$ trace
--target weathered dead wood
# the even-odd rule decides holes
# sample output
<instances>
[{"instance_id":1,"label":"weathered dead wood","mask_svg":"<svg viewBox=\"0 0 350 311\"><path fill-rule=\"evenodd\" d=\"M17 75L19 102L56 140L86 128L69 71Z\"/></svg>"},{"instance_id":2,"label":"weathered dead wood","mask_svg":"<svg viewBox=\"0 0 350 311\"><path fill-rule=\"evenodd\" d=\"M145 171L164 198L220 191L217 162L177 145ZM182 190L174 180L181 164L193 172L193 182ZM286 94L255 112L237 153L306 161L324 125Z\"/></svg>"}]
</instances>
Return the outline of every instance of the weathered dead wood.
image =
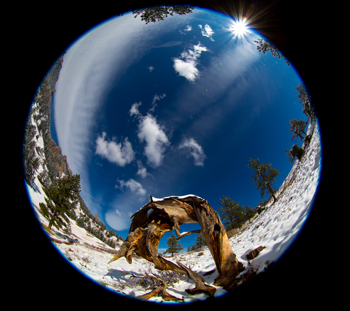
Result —
<instances>
[{"instance_id":1,"label":"weathered dead wood","mask_svg":"<svg viewBox=\"0 0 350 311\"><path fill-rule=\"evenodd\" d=\"M205 293L211 297L213 297L216 291L215 287L205 284L205 282L204 278L199 275L195 273L189 268L185 266L180 262L176 262L180 267L186 271L190 279L191 279L195 282L196 286L195 288L191 289L186 289L185 291L190 294L193 295L200 293Z\"/></svg>"},{"instance_id":2,"label":"weathered dead wood","mask_svg":"<svg viewBox=\"0 0 350 311\"><path fill-rule=\"evenodd\" d=\"M193 230L195 231L188 232L177 237L176 240L179 240L184 237L195 233L199 233L202 231L200 230Z\"/></svg>"},{"instance_id":3,"label":"weathered dead wood","mask_svg":"<svg viewBox=\"0 0 350 311\"><path fill-rule=\"evenodd\" d=\"M233 252L227 236L226 231L217 212L210 207L206 200L201 201L203 202L195 202L194 208L198 221L201 226L202 235L212 255L218 270L218 276L214 282L214 286L222 286L226 289L231 280L242 271L243 265L239 263L234 253Z\"/></svg>"},{"instance_id":4,"label":"weathered dead wood","mask_svg":"<svg viewBox=\"0 0 350 311\"><path fill-rule=\"evenodd\" d=\"M131 278L140 278L141 280L137 283L135 284L137 285L141 284L146 278L150 278L152 281L152 285L148 288L146 290L156 285L157 287L150 292L143 295L137 296L136 298L143 300L148 300L153 297L156 296L161 296L164 301L184 301L184 299L173 296L166 291L167 285L163 280L152 275L147 274L147 272L145 276L136 276L135 274L122 270L124 271L119 271L122 273L131 275ZM154 280L160 283L161 285L154 284Z\"/></svg>"},{"instance_id":5,"label":"weathered dead wood","mask_svg":"<svg viewBox=\"0 0 350 311\"><path fill-rule=\"evenodd\" d=\"M186 275L196 283L196 288L186 290L189 294L204 293L213 296L215 292L215 288L204 283L204 279L194 272L180 263L176 264L167 260L158 254L158 249L159 241L165 232L175 229L178 240L185 236L195 233L201 232L214 259L218 272L218 277L215 279L214 286L222 286L228 290L232 285L234 279L243 269L243 265L239 263L231 247L224 227L217 212L210 207L207 201L195 196L188 196L183 198L175 197L171 197L154 201L151 196L150 202L133 215L128 237L112 261L124 256L130 264L132 261L132 253L134 252L149 261L154 263L156 269L163 270L171 270ZM182 224L187 223L198 223L200 224L202 230L197 230L181 235L179 229ZM155 290L145 295L158 295L160 291Z\"/></svg>"},{"instance_id":6,"label":"weathered dead wood","mask_svg":"<svg viewBox=\"0 0 350 311\"><path fill-rule=\"evenodd\" d=\"M137 299L148 300L153 297L158 295L162 290L163 289L160 285L160 287L158 287L152 291L143 295L139 296L136 297L139 298Z\"/></svg>"}]
</instances>

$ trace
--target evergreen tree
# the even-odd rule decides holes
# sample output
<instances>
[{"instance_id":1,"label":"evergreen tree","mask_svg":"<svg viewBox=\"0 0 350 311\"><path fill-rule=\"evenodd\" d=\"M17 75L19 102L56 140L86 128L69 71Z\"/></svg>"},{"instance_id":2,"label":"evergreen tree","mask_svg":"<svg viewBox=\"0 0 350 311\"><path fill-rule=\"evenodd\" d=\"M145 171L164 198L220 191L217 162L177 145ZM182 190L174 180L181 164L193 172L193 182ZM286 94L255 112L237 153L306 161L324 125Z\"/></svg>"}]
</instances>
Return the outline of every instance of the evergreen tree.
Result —
<instances>
[{"instance_id":1,"label":"evergreen tree","mask_svg":"<svg viewBox=\"0 0 350 311\"><path fill-rule=\"evenodd\" d=\"M199 233L196 238L196 248L199 248L207 245L201 233Z\"/></svg>"},{"instance_id":2,"label":"evergreen tree","mask_svg":"<svg viewBox=\"0 0 350 311\"><path fill-rule=\"evenodd\" d=\"M275 169L271 167L271 164L267 163L261 163L260 165L260 159L254 160L250 158L249 161L248 167L252 168L255 172L254 177L253 175L253 180L256 184L257 188L260 189L261 198L265 197L265 191L266 191L271 194L274 199L274 203L276 200L274 193L275 192L272 188L272 184L276 181L276 178L279 174L278 170Z\"/></svg>"},{"instance_id":3,"label":"evergreen tree","mask_svg":"<svg viewBox=\"0 0 350 311\"><path fill-rule=\"evenodd\" d=\"M26 181L28 185L33 186L35 177L35 173L38 169L40 164L40 160L36 156L35 149L36 151L36 144L33 139L36 133L35 129L35 125L33 125L31 120L31 116L29 116L26 126L25 133L25 138L23 144L22 150L24 170L24 176Z\"/></svg>"},{"instance_id":4,"label":"evergreen tree","mask_svg":"<svg viewBox=\"0 0 350 311\"><path fill-rule=\"evenodd\" d=\"M183 249L182 244L177 244L177 240L174 233L173 234L172 236L168 238L167 246L168 244L169 248L163 253L171 253L173 257L174 252L175 253L177 253Z\"/></svg>"},{"instance_id":5,"label":"evergreen tree","mask_svg":"<svg viewBox=\"0 0 350 311\"><path fill-rule=\"evenodd\" d=\"M301 135L303 134L306 135L305 129L307 125L307 122L303 120L296 121L298 120L294 119L292 120L290 120L290 129L293 134L292 138L291 139L293 140L299 137L301 142L304 138L305 137Z\"/></svg>"},{"instance_id":6,"label":"evergreen tree","mask_svg":"<svg viewBox=\"0 0 350 311\"><path fill-rule=\"evenodd\" d=\"M261 38L259 38L259 39L255 41L258 45L257 46L258 51L263 53L264 54L270 51L273 57L278 57L279 59L283 58L289 67L290 64L287 59L283 56L277 48L277 47L272 44L269 42Z\"/></svg>"},{"instance_id":7,"label":"evergreen tree","mask_svg":"<svg viewBox=\"0 0 350 311\"><path fill-rule=\"evenodd\" d=\"M293 163L296 156L299 159L299 161L304 153L304 150L297 145L296 144L292 146L289 152L286 149L285 152L287 153L289 160L289 161Z\"/></svg>"},{"instance_id":8,"label":"evergreen tree","mask_svg":"<svg viewBox=\"0 0 350 311\"><path fill-rule=\"evenodd\" d=\"M40 208L43 212L43 214L47 216L49 220L49 228L50 230L53 224L58 230L63 226L67 227L68 220L67 216L70 210L75 208L78 201L78 195L80 191L80 175L77 174L72 176L65 176L57 180L57 186L51 185L47 187L43 184L43 189L48 198L45 198L46 204L42 203L40 204Z\"/></svg>"},{"instance_id":9,"label":"evergreen tree","mask_svg":"<svg viewBox=\"0 0 350 311\"><path fill-rule=\"evenodd\" d=\"M154 22L158 21L163 20L169 15L173 16L174 13L181 15L192 13L194 8L193 6L179 5L176 5L172 6L156 6L144 9L134 10L133 12L135 19L139 14L141 18L141 20L145 21L147 25L150 22Z\"/></svg>"},{"instance_id":10,"label":"evergreen tree","mask_svg":"<svg viewBox=\"0 0 350 311\"><path fill-rule=\"evenodd\" d=\"M221 208L217 209L223 212L222 216L221 217L225 226L227 232L228 231L237 228L238 228L246 221L246 217L244 211L244 207L240 205L241 204L235 202L228 197L223 196L223 197L220 201Z\"/></svg>"},{"instance_id":11,"label":"evergreen tree","mask_svg":"<svg viewBox=\"0 0 350 311\"><path fill-rule=\"evenodd\" d=\"M256 211L252 208L248 206L246 206L244 210L245 217L245 221L251 219L256 213Z\"/></svg>"},{"instance_id":12,"label":"evergreen tree","mask_svg":"<svg viewBox=\"0 0 350 311\"><path fill-rule=\"evenodd\" d=\"M300 103L303 105L303 109L302 111L311 121L315 121L316 117L314 109L311 103L311 98L304 85L302 84L304 83L300 83L295 89L299 92L298 97L300 99Z\"/></svg>"}]
</instances>

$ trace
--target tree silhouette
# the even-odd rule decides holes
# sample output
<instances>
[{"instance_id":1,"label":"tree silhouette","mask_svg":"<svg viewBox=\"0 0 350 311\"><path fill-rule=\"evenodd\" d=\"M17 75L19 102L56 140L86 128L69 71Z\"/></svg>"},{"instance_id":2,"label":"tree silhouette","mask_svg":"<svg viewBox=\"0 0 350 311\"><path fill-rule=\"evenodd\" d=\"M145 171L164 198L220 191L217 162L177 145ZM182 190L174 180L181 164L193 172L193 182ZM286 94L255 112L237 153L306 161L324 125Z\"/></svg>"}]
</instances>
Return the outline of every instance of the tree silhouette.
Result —
<instances>
[{"instance_id":1,"label":"tree silhouette","mask_svg":"<svg viewBox=\"0 0 350 311\"><path fill-rule=\"evenodd\" d=\"M293 134L292 138L291 139L293 140L299 137L301 142L304 138L305 137L301 135L303 134L306 135L305 129L307 125L307 122L303 120L296 121L298 120L294 119L292 120L290 120L290 129Z\"/></svg>"},{"instance_id":2,"label":"tree silhouette","mask_svg":"<svg viewBox=\"0 0 350 311\"><path fill-rule=\"evenodd\" d=\"M279 59L283 58L289 67L290 64L288 60L283 56L277 48L277 47L272 44L266 40L259 38L258 40L254 41L254 42L258 43L257 47L258 51L263 53L264 54L268 53L266 52L271 52L272 56L274 57L278 57Z\"/></svg>"},{"instance_id":3,"label":"tree silhouette","mask_svg":"<svg viewBox=\"0 0 350 311\"><path fill-rule=\"evenodd\" d=\"M265 190L266 191L271 194L274 199L274 203L276 200L276 198L274 194L274 190L272 189L272 185L276 180L276 178L279 174L278 170L275 169L271 167L271 164L267 163L261 163L260 165L260 159L254 160L250 158L249 161L248 167L252 168L255 172L254 177L253 175L253 180L256 184L257 188L260 189L261 198L263 198L265 194Z\"/></svg>"},{"instance_id":4,"label":"tree silhouette","mask_svg":"<svg viewBox=\"0 0 350 311\"><path fill-rule=\"evenodd\" d=\"M181 15L192 13L194 8L193 6L179 5L176 5L172 6L157 6L144 9L140 9L132 11L135 16L134 15L135 19L139 14L142 20L146 22L147 25L150 22L154 22L158 21L163 20L169 15L173 16L174 14L175 13Z\"/></svg>"},{"instance_id":5,"label":"tree silhouette","mask_svg":"<svg viewBox=\"0 0 350 311\"><path fill-rule=\"evenodd\" d=\"M296 156L299 159L299 161L304 153L304 150L297 145L296 144L291 147L290 151L285 150L286 154L287 153L289 160L289 161L293 163Z\"/></svg>"},{"instance_id":6,"label":"tree silhouette","mask_svg":"<svg viewBox=\"0 0 350 311\"><path fill-rule=\"evenodd\" d=\"M311 121L315 121L316 117L315 112L312 106L311 102L311 98L304 85L302 84L304 83L300 83L295 89L299 92L298 97L300 99L300 103L303 105L303 109L302 112L306 114L306 115Z\"/></svg>"}]
</instances>

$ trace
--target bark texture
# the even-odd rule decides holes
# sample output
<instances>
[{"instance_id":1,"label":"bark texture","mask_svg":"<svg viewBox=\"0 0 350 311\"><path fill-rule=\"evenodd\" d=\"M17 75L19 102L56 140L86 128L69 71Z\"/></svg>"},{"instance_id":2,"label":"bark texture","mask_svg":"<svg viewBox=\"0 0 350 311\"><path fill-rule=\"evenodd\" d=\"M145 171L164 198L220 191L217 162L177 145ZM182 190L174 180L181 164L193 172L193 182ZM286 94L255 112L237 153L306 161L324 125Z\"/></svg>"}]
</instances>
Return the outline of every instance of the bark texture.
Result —
<instances>
[{"instance_id":1,"label":"bark texture","mask_svg":"<svg viewBox=\"0 0 350 311\"><path fill-rule=\"evenodd\" d=\"M181 235L179 230L181 225L185 223L199 223L201 227L200 231L214 259L219 276L215 279L214 286L220 286L229 291L235 283L235 277L243 270L243 266L237 259L233 252L227 236L226 231L218 213L211 208L207 201L196 196L190 196L183 197L170 197L159 200L154 200L150 197L150 202L137 212L131 216L132 220L128 237L126 239L120 249L111 261L116 260L121 257L125 257L128 263L132 263L132 256L133 252L149 261L154 263L156 269L163 270L171 270L186 275L196 283L195 288L186 290L189 294L205 293L209 296L214 296L216 290L215 287L205 284L205 280L200 276L179 262L176 264L167 260L158 253L158 249L159 241L165 232L175 230L179 239L188 234ZM153 296L162 294L163 298L170 299L165 292L166 284L148 294L143 295L141 299L148 299Z\"/></svg>"}]
</instances>

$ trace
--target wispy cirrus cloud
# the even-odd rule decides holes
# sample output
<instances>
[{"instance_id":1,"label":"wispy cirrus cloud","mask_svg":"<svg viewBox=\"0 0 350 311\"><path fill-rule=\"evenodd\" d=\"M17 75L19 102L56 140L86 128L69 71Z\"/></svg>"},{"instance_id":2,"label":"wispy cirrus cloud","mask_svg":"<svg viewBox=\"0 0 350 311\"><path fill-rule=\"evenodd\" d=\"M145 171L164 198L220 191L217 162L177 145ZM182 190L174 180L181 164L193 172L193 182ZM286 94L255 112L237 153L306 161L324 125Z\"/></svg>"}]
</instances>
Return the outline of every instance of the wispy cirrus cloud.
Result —
<instances>
[{"instance_id":1,"label":"wispy cirrus cloud","mask_svg":"<svg viewBox=\"0 0 350 311\"><path fill-rule=\"evenodd\" d=\"M156 102L161 100L162 99L166 96L166 94L160 95L156 94L153 98L153 100L151 106L152 106L149 111L149 112L153 112L154 111L156 106L157 106Z\"/></svg>"},{"instance_id":2,"label":"wispy cirrus cloud","mask_svg":"<svg viewBox=\"0 0 350 311\"><path fill-rule=\"evenodd\" d=\"M185 138L181 144L180 143L179 149L184 149L188 150L190 155L194 158L194 165L197 166L204 166L204 161L206 157L206 155L204 153L203 149L197 142L197 141L192 138Z\"/></svg>"},{"instance_id":3,"label":"wispy cirrus cloud","mask_svg":"<svg viewBox=\"0 0 350 311\"><path fill-rule=\"evenodd\" d=\"M188 80L192 82L199 76L199 72L197 68L196 67L198 63L197 59L198 59L203 51L207 51L208 49L199 42L198 44L193 46L193 49L190 49L187 51L182 52L180 58L173 58L174 63L173 66L175 70L179 75L184 77Z\"/></svg>"},{"instance_id":4,"label":"wispy cirrus cloud","mask_svg":"<svg viewBox=\"0 0 350 311\"><path fill-rule=\"evenodd\" d=\"M208 37L211 41L215 41L212 37L212 36L214 33L214 32L211 27L207 24L203 27L200 23L199 25L198 25L201 30L202 37L203 36Z\"/></svg>"},{"instance_id":5,"label":"wispy cirrus cloud","mask_svg":"<svg viewBox=\"0 0 350 311\"><path fill-rule=\"evenodd\" d=\"M110 162L122 167L134 160L135 154L131 144L128 140L128 138L125 138L123 143L118 143L115 141L106 141L106 132L103 132L101 137L100 135L96 140L96 149L95 153L106 159Z\"/></svg>"}]
</instances>

